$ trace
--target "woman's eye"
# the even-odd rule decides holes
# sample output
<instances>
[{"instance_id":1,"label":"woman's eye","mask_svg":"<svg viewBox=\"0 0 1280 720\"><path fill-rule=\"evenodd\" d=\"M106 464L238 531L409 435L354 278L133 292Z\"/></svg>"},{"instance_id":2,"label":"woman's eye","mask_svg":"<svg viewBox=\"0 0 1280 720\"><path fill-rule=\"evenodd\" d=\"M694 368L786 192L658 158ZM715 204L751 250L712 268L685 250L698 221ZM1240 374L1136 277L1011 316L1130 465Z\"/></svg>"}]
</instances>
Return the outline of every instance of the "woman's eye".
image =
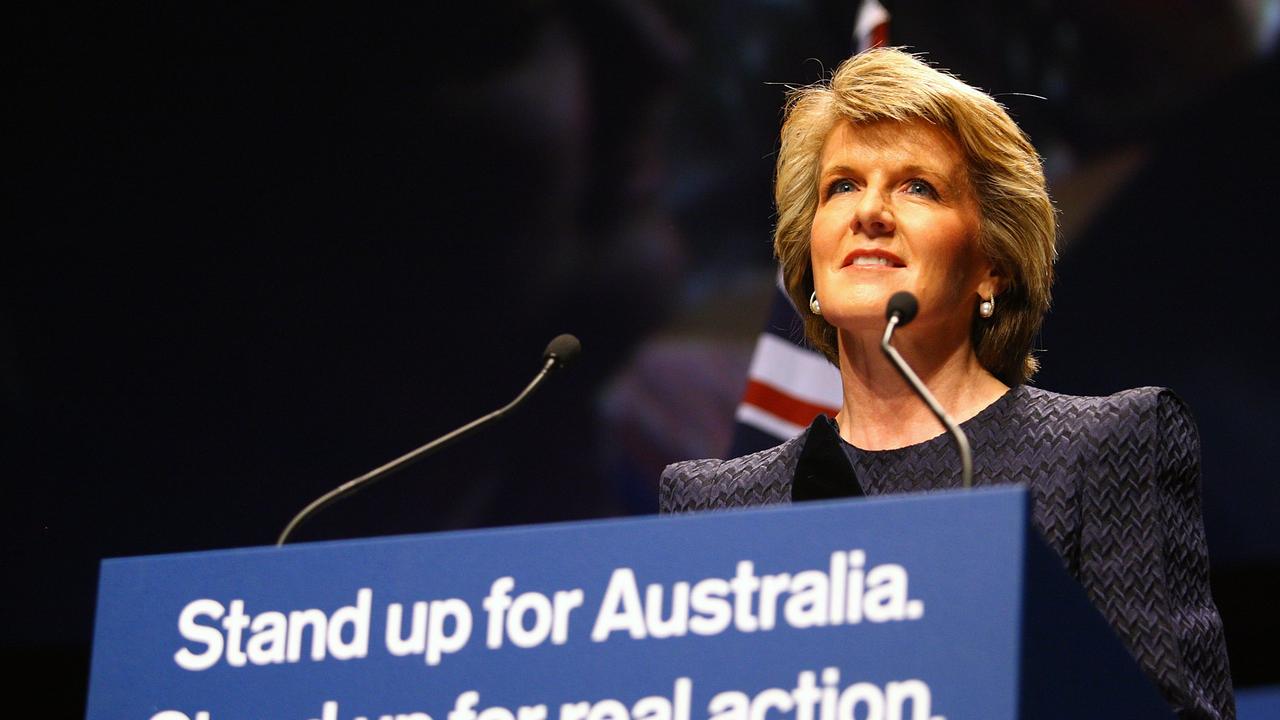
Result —
<instances>
[{"instance_id":1,"label":"woman's eye","mask_svg":"<svg viewBox=\"0 0 1280 720\"><path fill-rule=\"evenodd\" d=\"M912 179L906 185L906 189L908 193L933 198L937 198L937 193L931 184L926 181L918 179Z\"/></svg>"},{"instance_id":2,"label":"woman's eye","mask_svg":"<svg viewBox=\"0 0 1280 720\"><path fill-rule=\"evenodd\" d=\"M841 193L851 192L857 188L852 181L844 179L833 181L828 187L828 197Z\"/></svg>"}]
</instances>

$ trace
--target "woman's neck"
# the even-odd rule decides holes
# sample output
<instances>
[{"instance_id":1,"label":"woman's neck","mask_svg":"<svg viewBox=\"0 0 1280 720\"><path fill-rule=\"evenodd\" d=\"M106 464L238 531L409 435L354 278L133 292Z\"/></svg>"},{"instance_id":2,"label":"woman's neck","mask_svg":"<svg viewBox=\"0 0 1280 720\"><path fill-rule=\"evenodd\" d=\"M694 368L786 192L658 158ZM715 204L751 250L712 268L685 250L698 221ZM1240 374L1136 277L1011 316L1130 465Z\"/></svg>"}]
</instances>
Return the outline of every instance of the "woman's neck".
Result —
<instances>
[{"instance_id":1,"label":"woman's neck","mask_svg":"<svg viewBox=\"0 0 1280 720\"><path fill-rule=\"evenodd\" d=\"M900 448L919 443L941 434L945 429L885 356L879 346L879 333L853 333L841 331L839 356L843 390L843 404L837 420L842 438L860 449L879 450ZM1009 388L982 367L966 335L950 337L918 327L919 333L898 333L894 345L948 414L958 423L968 420L1005 393Z\"/></svg>"}]
</instances>

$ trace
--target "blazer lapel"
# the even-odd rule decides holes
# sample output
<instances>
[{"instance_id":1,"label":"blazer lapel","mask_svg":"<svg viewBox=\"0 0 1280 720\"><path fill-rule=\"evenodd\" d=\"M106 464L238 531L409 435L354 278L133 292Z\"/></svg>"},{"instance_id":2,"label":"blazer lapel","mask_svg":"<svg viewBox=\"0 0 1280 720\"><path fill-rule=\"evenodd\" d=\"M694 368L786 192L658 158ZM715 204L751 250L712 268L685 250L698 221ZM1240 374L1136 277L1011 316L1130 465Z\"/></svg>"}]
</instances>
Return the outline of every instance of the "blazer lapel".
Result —
<instances>
[{"instance_id":1,"label":"blazer lapel","mask_svg":"<svg viewBox=\"0 0 1280 720\"><path fill-rule=\"evenodd\" d=\"M792 486L792 502L848 497L860 497L865 495L832 424L826 416L819 414L806 431L807 435L797 463Z\"/></svg>"}]
</instances>

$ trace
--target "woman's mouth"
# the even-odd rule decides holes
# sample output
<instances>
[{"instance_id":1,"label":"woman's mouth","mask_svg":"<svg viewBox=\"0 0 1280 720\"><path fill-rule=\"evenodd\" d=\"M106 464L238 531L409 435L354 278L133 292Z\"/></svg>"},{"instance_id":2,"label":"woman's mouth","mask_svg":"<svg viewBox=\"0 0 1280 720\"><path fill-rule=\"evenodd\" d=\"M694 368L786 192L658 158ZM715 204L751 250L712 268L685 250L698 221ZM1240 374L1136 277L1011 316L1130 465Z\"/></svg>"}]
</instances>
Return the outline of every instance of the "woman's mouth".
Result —
<instances>
[{"instance_id":1,"label":"woman's mouth","mask_svg":"<svg viewBox=\"0 0 1280 720\"><path fill-rule=\"evenodd\" d=\"M851 253L845 258L842 267L867 268L900 268L905 267L905 263L894 254L881 250L859 250Z\"/></svg>"}]
</instances>

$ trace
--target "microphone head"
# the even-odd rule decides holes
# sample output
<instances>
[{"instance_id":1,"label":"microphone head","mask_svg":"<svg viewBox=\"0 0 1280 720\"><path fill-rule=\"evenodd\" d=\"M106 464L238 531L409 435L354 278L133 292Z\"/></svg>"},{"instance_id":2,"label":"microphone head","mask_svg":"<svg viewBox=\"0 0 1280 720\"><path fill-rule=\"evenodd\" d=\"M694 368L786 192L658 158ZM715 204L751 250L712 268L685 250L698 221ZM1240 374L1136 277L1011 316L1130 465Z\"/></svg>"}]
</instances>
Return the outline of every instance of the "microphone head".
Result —
<instances>
[{"instance_id":1,"label":"microphone head","mask_svg":"<svg viewBox=\"0 0 1280 720\"><path fill-rule=\"evenodd\" d=\"M908 291L900 291L895 293L889 298L886 308L886 320L891 319L896 313L899 317L898 327L905 326L915 318L918 312L918 302L916 297Z\"/></svg>"},{"instance_id":2,"label":"microphone head","mask_svg":"<svg viewBox=\"0 0 1280 720\"><path fill-rule=\"evenodd\" d=\"M544 361L549 359L554 361L553 368L562 368L571 363L581 351L581 342L572 334L561 334L551 340L543 354Z\"/></svg>"}]
</instances>

